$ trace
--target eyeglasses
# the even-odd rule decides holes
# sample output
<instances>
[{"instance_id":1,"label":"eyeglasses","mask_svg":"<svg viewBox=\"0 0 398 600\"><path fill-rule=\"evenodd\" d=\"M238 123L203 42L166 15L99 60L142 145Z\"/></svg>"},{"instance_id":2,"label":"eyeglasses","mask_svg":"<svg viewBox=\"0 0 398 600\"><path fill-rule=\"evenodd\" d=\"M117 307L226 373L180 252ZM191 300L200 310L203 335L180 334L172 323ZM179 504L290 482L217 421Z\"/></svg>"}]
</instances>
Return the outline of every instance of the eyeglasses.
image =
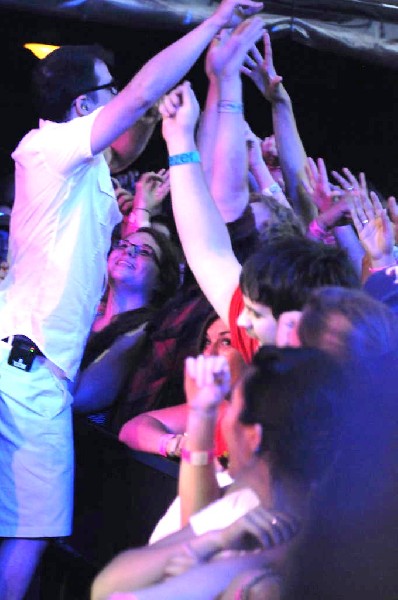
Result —
<instances>
[{"instance_id":1,"label":"eyeglasses","mask_svg":"<svg viewBox=\"0 0 398 600\"><path fill-rule=\"evenodd\" d=\"M91 92L98 91L102 89L109 89L112 95L116 96L118 94L119 90L117 82L113 79L109 82L110 83L99 85L97 86L86 90L79 95Z\"/></svg>"},{"instance_id":2,"label":"eyeglasses","mask_svg":"<svg viewBox=\"0 0 398 600\"><path fill-rule=\"evenodd\" d=\"M122 239L113 243L112 248L122 250L128 250L129 254L132 254L133 256L137 255L153 260L158 267L160 267L160 262L158 257L154 249L150 245L146 244L138 244L132 243L127 240Z\"/></svg>"}]
</instances>

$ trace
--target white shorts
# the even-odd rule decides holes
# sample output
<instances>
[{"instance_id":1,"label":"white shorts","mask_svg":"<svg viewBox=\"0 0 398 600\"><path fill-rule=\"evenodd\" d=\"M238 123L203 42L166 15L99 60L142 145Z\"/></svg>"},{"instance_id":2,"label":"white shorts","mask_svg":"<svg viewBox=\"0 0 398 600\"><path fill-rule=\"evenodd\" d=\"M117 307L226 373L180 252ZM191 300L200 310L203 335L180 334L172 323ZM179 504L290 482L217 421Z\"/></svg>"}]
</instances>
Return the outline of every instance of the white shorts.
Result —
<instances>
[{"instance_id":1,"label":"white shorts","mask_svg":"<svg viewBox=\"0 0 398 600\"><path fill-rule=\"evenodd\" d=\"M31 370L26 372L7 364L10 346L0 340L0 537L13 538L31 538L70 536L72 524L74 464L72 419L71 408L72 398L67 388L67 381L59 377L55 366L41 356L35 357Z\"/></svg>"}]
</instances>

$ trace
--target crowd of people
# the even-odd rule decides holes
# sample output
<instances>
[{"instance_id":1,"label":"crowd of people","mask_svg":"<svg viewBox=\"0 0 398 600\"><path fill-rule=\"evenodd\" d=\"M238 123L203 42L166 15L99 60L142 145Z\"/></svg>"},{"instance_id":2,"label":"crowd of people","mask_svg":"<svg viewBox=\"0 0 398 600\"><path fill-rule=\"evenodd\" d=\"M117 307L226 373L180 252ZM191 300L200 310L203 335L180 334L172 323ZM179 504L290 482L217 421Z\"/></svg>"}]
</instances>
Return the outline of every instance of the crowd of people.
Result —
<instances>
[{"instance_id":1,"label":"crowd of people","mask_svg":"<svg viewBox=\"0 0 398 600\"><path fill-rule=\"evenodd\" d=\"M71 535L73 507L73 411L87 416L131 448L167 457L179 463L178 494L144 547L125 550L101 570L92 583L90 600L210 599L391 598L396 587L394 526L397 520L394 452L398 435L394 375L398 360L398 209L395 197L384 198L369 186L364 173L355 175L347 168L329 172L323 158L308 157L296 124L292 99L274 68L271 41L261 11L263 3L250 0L222 0L210 18L149 60L121 91L112 78L112 57L99 46L63 46L35 65L33 85L40 126L26 134L13 153L15 190L0 283L0 599L23 600L49 541ZM255 133L244 104L244 85L248 79L259 89L259 111L271 110L273 130L263 141ZM134 172L134 161L143 153L156 127L160 126L169 161L160 171ZM186 75L204 51L208 87L202 108Z\"/></svg>"}]
</instances>

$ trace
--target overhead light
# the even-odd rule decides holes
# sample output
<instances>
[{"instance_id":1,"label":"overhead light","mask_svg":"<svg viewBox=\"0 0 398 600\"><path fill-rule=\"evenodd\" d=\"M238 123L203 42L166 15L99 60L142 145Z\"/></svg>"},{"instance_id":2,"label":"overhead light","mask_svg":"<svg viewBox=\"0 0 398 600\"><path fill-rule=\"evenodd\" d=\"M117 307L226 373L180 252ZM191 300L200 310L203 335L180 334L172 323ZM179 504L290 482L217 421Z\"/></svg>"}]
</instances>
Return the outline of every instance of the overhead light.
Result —
<instances>
[{"instance_id":1,"label":"overhead light","mask_svg":"<svg viewBox=\"0 0 398 600\"><path fill-rule=\"evenodd\" d=\"M37 43L26 43L23 47L31 51L37 58L42 59L55 50L59 48L59 46Z\"/></svg>"}]
</instances>

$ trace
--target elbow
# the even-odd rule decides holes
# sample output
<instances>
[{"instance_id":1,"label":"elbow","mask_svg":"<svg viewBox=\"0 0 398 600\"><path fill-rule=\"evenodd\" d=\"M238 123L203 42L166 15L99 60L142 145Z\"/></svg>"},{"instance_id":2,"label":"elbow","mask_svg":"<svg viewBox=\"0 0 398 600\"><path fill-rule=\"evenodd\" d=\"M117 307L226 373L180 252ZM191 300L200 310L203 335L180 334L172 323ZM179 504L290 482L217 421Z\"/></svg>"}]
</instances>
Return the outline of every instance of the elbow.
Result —
<instances>
[{"instance_id":1,"label":"elbow","mask_svg":"<svg viewBox=\"0 0 398 600\"><path fill-rule=\"evenodd\" d=\"M120 430L118 435L118 439L120 442L132 447L130 442L131 436L131 430L130 432L131 427L129 427L129 422L128 422L124 424Z\"/></svg>"},{"instance_id":2,"label":"elbow","mask_svg":"<svg viewBox=\"0 0 398 600\"><path fill-rule=\"evenodd\" d=\"M94 579L94 580L91 586L90 595L90 600L106 600L106 596L101 589L100 575Z\"/></svg>"}]
</instances>

